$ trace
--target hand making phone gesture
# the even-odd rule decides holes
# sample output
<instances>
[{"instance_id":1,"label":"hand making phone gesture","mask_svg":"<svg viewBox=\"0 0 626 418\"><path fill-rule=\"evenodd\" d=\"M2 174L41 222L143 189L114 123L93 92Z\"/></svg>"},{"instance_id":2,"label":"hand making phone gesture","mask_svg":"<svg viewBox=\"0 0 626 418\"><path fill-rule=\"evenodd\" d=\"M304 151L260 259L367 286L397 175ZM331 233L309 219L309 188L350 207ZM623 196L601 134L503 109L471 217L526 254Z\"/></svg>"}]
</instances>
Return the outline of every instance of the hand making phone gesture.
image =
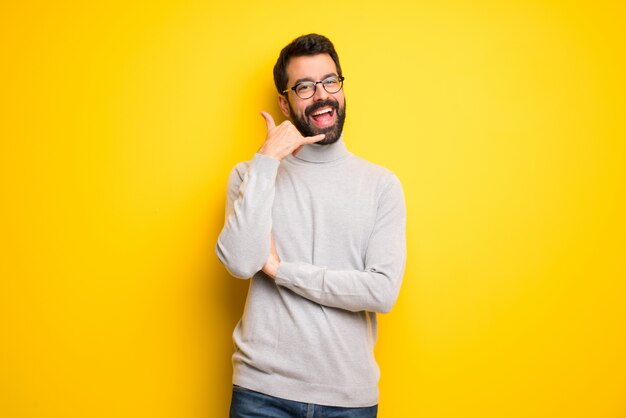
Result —
<instances>
[{"instance_id":1,"label":"hand making phone gesture","mask_svg":"<svg viewBox=\"0 0 626 418\"><path fill-rule=\"evenodd\" d=\"M320 134L310 137L304 137L290 121L286 120L276 126L273 118L268 112L260 112L267 124L267 135L264 143L259 150L259 153L276 159L281 160L286 156L293 153L295 155L303 145L317 142L324 139L325 134Z\"/></svg>"}]
</instances>

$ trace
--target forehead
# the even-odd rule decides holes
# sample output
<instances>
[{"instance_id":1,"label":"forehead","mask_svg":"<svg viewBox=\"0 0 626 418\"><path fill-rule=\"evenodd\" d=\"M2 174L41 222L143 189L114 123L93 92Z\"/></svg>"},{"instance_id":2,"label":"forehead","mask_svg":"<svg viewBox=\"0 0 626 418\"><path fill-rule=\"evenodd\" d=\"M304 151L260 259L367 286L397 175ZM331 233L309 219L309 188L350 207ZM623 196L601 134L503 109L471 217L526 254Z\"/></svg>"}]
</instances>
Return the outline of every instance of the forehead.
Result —
<instances>
[{"instance_id":1,"label":"forehead","mask_svg":"<svg viewBox=\"0 0 626 418\"><path fill-rule=\"evenodd\" d=\"M288 85L293 83L296 80L307 78L317 81L329 74L337 74L336 66L329 54L324 53L315 55L294 57L289 60L286 70L288 77Z\"/></svg>"}]
</instances>

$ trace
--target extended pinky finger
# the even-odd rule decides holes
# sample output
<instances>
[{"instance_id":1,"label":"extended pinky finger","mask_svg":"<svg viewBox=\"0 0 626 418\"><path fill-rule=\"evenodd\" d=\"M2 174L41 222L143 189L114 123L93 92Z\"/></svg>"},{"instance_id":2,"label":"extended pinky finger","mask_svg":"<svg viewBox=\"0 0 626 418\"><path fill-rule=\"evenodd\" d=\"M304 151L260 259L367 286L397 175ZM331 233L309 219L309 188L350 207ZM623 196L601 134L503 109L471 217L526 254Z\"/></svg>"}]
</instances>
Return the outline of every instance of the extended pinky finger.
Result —
<instances>
[{"instance_id":1,"label":"extended pinky finger","mask_svg":"<svg viewBox=\"0 0 626 418\"><path fill-rule=\"evenodd\" d=\"M310 137L305 137L304 139L304 143L311 144L311 143L315 143L324 139L325 138L325 134L320 134Z\"/></svg>"}]
</instances>

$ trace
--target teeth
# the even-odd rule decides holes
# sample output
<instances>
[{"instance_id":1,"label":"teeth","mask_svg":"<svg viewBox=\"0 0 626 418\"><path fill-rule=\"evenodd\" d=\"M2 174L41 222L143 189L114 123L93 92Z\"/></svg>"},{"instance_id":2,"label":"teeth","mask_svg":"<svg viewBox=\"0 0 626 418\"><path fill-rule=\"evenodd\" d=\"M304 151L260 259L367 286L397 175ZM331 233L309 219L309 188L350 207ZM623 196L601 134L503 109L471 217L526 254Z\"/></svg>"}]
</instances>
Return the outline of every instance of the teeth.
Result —
<instances>
[{"instance_id":1,"label":"teeth","mask_svg":"<svg viewBox=\"0 0 626 418\"><path fill-rule=\"evenodd\" d=\"M326 108L324 109L323 109L313 113L314 116L318 116L325 113L331 112L333 110L330 108Z\"/></svg>"}]
</instances>

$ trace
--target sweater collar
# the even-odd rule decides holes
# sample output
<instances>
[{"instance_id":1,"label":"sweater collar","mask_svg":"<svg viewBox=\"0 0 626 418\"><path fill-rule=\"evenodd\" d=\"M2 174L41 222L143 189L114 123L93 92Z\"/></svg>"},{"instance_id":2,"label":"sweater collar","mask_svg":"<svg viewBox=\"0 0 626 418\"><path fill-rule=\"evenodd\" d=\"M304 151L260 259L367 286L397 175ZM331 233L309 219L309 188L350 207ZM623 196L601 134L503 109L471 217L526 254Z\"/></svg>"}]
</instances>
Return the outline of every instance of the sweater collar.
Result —
<instances>
[{"instance_id":1,"label":"sweater collar","mask_svg":"<svg viewBox=\"0 0 626 418\"><path fill-rule=\"evenodd\" d=\"M309 144L304 145L293 158L314 163L322 163L335 161L340 159L343 157L350 155L343 140L343 133L335 143L329 145Z\"/></svg>"}]
</instances>

